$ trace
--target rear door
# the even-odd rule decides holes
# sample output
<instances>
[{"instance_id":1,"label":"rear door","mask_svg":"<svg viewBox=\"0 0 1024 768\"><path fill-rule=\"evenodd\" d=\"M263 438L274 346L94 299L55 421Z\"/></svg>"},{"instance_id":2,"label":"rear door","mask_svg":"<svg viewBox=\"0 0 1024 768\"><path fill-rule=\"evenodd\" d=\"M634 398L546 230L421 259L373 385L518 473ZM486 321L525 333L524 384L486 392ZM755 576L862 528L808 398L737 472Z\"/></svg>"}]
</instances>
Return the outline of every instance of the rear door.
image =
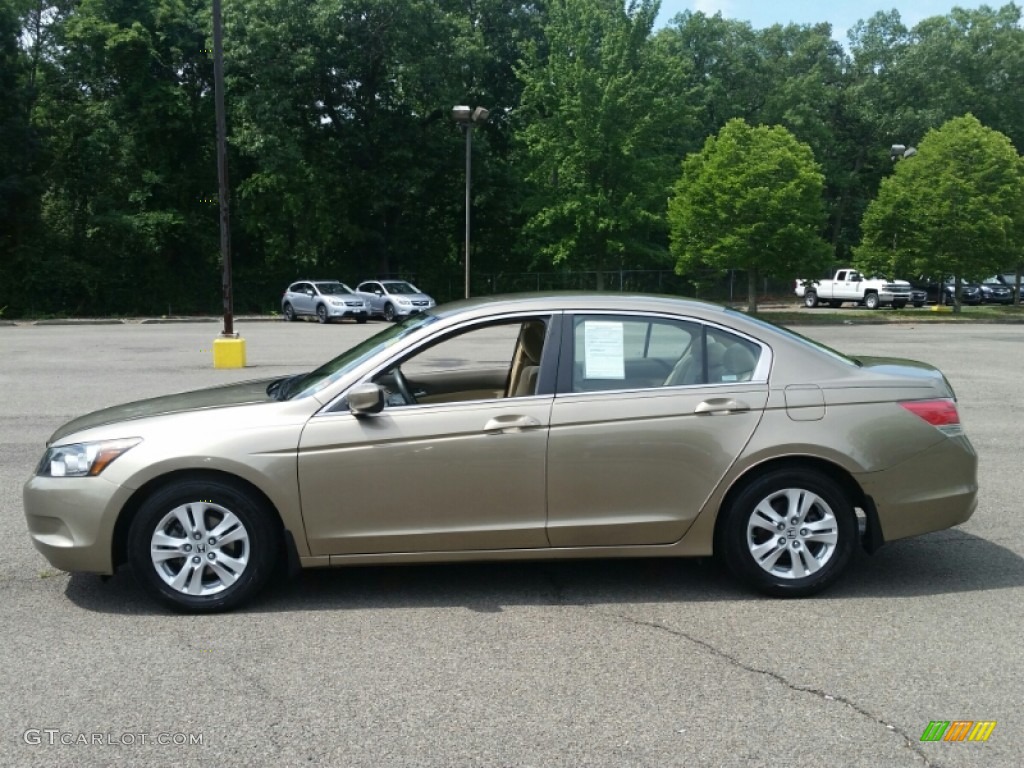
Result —
<instances>
[{"instance_id":1,"label":"rear door","mask_svg":"<svg viewBox=\"0 0 1024 768\"><path fill-rule=\"evenodd\" d=\"M693 321L663 316L578 314L564 323L557 392L552 410L548 452L548 539L554 547L665 544L680 539L753 434L767 402L771 350L753 340L727 330Z\"/></svg>"}]
</instances>

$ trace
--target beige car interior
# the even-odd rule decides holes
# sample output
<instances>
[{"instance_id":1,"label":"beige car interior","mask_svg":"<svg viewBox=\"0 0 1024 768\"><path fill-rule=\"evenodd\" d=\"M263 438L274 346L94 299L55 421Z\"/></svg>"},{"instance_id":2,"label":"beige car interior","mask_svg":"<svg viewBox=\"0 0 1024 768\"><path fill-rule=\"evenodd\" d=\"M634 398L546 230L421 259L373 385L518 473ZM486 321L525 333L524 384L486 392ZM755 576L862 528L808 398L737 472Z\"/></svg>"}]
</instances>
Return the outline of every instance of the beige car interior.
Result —
<instances>
[{"instance_id":1,"label":"beige car interior","mask_svg":"<svg viewBox=\"0 0 1024 768\"><path fill-rule=\"evenodd\" d=\"M534 320L523 323L517 343L506 394L507 397L517 397L533 395L535 393L546 332L546 325L541 321Z\"/></svg>"}]
</instances>

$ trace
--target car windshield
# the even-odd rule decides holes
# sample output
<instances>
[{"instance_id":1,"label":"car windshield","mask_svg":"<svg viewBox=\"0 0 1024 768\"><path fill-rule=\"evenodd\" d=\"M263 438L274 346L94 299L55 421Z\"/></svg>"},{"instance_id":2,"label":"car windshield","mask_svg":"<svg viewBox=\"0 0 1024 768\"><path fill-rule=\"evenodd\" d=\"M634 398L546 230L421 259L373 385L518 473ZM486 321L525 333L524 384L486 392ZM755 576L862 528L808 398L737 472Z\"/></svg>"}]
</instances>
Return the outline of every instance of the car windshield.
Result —
<instances>
[{"instance_id":1,"label":"car windshield","mask_svg":"<svg viewBox=\"0 0 1024 768\"><path fill-rule=\"evenodd\" d=\"M316 285L321 294L328 295L344 295L352 293L351 289L345 284L338 282L318 282Z\"/></svg>"},{"instance_id":2,"label":"car windshield","mask_svg":"<svg viewBox=\"0 0 1024 768\"><path fill-rule=\"evenodd\" d=\"M423 327L436 322L438 318L434 315L422 313L413 316L398 324L389 327L354 346L310 373L296 377L288 382L278 393L278 398L283 400L309 396L321 390L369 358Z\"/></svg>"},{"instance_id":3,"label":"car windshield","mask_svg":"<svg viewBox=\"0 0 1024 768\"><path fill-rule=\"evenodd\" d=\"M387 292L391 294L400 294L407 295L421 293L416 287L409 283L405 282L385 282L383 284Z\"/></svg>"},{"instance_id":4,"label":"car windshield","mask_svg":"<svg viewBox=\"0 0 1024 768\"><path fill-rule=\"evenodd\" d=\"M863 365L857 360L841 353L821 343L793 331L786 327L731 309L726 309L727 313L743 317L747 321L763 327L815 348L840 361L850 365L859 367Z\"/></svg>"}]
</instances>

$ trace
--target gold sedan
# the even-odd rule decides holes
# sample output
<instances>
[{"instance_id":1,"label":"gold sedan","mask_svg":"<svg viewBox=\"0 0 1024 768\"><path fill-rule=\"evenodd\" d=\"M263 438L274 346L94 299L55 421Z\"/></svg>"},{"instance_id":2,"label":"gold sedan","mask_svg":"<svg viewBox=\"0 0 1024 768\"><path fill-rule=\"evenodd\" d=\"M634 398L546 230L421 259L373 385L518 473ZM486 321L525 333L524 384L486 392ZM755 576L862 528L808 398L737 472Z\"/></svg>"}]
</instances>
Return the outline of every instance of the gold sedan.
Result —
<instances>
[{"instance_id":1,"label":"gold sedan","mask_svg":"<svg viewBox=\"0 0 1024 768\"><path fill-rule=\"evenodd\" d=\"M970 518L977 501L977 457L961 426L953 390L939 370L913 361L847 357L788 331L715 305L665 297L596 294L489 298L448 304L389 327L312 372L155 398L91 413L57 429L23 495L29 531L35 545L57 569L111 574L126 561L151 596L181 611L208 612L233 608L263 589L281 561L306 567L475 560L718 555L750 587L777 596L804 596L820 591L839 577L859 543L872 552L885 542L954 526Z\"/></svg>"}]
</instances>

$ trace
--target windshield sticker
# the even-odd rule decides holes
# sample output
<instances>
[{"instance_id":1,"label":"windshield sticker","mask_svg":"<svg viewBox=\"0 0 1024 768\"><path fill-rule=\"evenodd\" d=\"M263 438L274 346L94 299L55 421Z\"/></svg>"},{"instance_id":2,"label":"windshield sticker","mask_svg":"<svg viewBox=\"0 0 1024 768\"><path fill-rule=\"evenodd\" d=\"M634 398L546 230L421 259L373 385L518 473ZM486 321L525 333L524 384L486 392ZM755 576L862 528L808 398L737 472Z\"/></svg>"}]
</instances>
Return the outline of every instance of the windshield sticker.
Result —
<instances>
[{"instance_id":1,"label":"windshield sticker","mask_svg":"<svg viewBox=\"0 0 1024 768\"><path fill-rule=\"evenodd\" d=\"M589 379L624 379L624 327L621 322L607 321L584 321L584 378Z\"/></svg>"}]
</instances>

